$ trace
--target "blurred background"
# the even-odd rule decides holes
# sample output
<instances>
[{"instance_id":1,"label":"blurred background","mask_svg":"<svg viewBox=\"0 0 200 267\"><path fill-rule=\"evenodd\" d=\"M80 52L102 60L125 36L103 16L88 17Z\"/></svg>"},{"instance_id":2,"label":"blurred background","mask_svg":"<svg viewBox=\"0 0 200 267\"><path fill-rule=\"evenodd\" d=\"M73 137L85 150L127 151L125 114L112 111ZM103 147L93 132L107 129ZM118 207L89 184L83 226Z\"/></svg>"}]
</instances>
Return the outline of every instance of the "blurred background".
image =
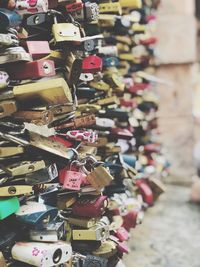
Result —
<instances>
[{"instance_id":1,"label":"blurred background","mask_svg":"<svg viewBox=\"0 0 200 267\"><path fill-rule=\"evenodd\" d=\"M157 13L157 28L156 33L159 41L157 45L156 52L158 68L157 69L157 76L164 82L157 87L159 98L159 113L158 111L159 122L160 140L164 146L166 155L171 165L170 170L170 175L166 178L167 186L166 194L161 197L156 206L148 210L143 224L133 231L133 237L131 241L131 254L128 255L125 262L127 267L137 266L144 267L200 267L199 251L200 247L200 229L199 225L200 215L200 209L199 204L190 203L191 193L191 184L198 183L195 189L200 197L200 190L198 186L199 178L197 175L197 171L200 165L200 70L199 66L200 52L200 0L162 0Z\"/></svg>"}]
</instances>

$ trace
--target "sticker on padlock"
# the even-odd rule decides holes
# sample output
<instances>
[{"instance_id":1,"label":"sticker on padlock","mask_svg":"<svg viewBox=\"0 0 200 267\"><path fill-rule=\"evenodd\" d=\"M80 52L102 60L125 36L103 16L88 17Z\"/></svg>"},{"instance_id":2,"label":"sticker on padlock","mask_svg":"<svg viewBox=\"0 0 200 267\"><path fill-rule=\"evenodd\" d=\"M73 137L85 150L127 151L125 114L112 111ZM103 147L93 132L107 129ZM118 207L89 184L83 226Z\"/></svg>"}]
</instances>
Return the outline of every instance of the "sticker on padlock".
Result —
<instances>
[{"instance_id":1,"label":"sticker on padlock","mask_svg":"<svg viewBox=\"0 0 200 267\"><path fill-rule=\"evenodd\" d=\"M50 267L54 265L57 265L62 264L66 262L71 258L72 254L72 250L71 245L66 242L58 241L60 242L53 243L31 242L17 242L12 248L11 252L12 256L15 260L33 265L37 267Z\"/></svg>"},{"instance_id":2,"label":"sticker on padlock","mask_svg":"<svg viewBox=\"0 0 200 267\"><path fill-rule=\"evenodd\" d=\"M46 12L47 12L48 8L48 0L16 0L16 3L15 8L19 14L23 15L24 14L31 13Z\"/></svg>"},{"instance_id":3,"label":"sticker on padlock","mask_svg":"<svg viewBox=\"0 0 200 267\"><path fill-rule=\"evenodd\" d=\"M74 130L66 132L66 134L63 134L70 139L74 139L74 140L86 142L91 143L95 143L97 141L98 137L97 133L94 131L89 131L78 130Z\"/></svg>"},{"instance_id":4,"label":"sticker on padlock","mask_svg":"<svg viewBox=\"0 0 200 267\"><path fill-rule=\"evenodd\" d=\"M77 163L76 161L72 161L70 165L70 168L65 174L63 186L63 188L71 190L79 191L82 183L83 179L85 179L86 175L87 174L85 174L79 170L80 171L75 171L71 170L72 165Z\"/></svg>"}]
</instances>

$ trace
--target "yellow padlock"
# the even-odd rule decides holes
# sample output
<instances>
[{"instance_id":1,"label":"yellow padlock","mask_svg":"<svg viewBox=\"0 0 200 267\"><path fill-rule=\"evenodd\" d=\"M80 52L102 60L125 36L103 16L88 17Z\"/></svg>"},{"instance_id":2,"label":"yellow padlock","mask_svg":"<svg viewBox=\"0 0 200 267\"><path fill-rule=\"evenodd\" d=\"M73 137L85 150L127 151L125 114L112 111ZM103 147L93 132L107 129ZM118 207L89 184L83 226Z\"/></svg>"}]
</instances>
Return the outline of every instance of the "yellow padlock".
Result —
<instances>
[{"instance_id":1,"label":"yellow padlock","mask_svg":"<svg viewBox=\"0 0 200 267\"><path fill-rule=\"evenodd\" d=\"M138 9L142 8L142 0L119 0L119 2L122 8L133 8Z\"/></svg>"}]
</instances>

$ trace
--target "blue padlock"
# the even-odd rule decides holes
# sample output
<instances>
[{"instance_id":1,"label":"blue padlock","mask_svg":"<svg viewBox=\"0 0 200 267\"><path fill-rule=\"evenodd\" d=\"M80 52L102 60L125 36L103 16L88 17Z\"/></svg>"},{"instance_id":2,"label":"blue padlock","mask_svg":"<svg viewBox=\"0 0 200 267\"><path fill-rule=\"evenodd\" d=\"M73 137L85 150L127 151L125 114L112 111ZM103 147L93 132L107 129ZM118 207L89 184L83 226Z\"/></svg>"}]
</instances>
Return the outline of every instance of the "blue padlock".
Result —
<instances>
[{"instance_id":1,"label":"blue padlock","mask_svg":"<svg viewBox=\"0 0 200 267\"><path fill-rule=\"evenodd\" d=\"M119 65L119 59L116 57L104 57L103 60L103 67L115 67Z\"/></svg>"},{"instance_id":2,"label":"blue padlock","mask_svg":"<svg viewBox=\"0 0 200 267\"><path fill-rule=\"evenodd\" d=\"M17 13L15 11L11 11L3 8L0 8L0 30L5 30L9 28L14 28L20 25L22 21L22 17Z\"/></svg>"}]
</instances>

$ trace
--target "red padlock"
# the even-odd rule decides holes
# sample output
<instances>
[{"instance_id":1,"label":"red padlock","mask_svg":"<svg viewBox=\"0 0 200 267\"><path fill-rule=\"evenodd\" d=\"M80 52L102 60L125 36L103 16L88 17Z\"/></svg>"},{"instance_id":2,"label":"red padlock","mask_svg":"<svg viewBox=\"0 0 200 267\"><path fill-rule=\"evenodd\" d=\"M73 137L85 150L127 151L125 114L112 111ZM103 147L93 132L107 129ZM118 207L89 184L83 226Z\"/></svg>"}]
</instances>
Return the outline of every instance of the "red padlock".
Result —
<instances>
[{"instance_id":1,"label":"red padlock","mask_svg":"<svg viewBox=\"0 0 200 267\"><path fill-rule=\"evenodd\" d=\"M120 242L127 241L128 240L130 236L128 232L124 227L121 227L117 229L115 233L115 235L119 240Z\"/></svg>"},{"instance_id":2,"label":"red padlock","mask_svg":"<svg viewBox=\"0 0 200 267\"><path fill-rule=\"evenodd\" d=\"M83 5L84 6L82 2L76 2L78 3L74 3L65 5L65 7L68 13L69 12L70 13L83 9Z\"/></svg>"},{"instance_id":3,"label":"red padlock","mask_svg":"<svg viewBox=\"0 0 200 267\"><path fill-rule=\"evenodd\" d=\"M123 217L123 224L122 226L129 232L131 228L135 228L137 224L137 218L139 214L139 211L135 209L134 209L130 211L124 216Z\"/></svg>"},{"instance_id":4,"label":"red padlock","mask_svg":"<svg viewBox=\"0 0 200 267\"><path fill-rule=\"evenodd\" d=\"M26 42L22 44L29 54L32 56L33 60L36 60L44 57L50 54L50 49L48 41L26 41Z\"/></svg>"},{"instance_id":5,"label":"red padlock","mask_svg":"<svg viewBox=\"0 0 200 267\"><path fill-rule=\"evenodd\" d=\"M144 202L148 204L150 206L152 206L154 201L153 198L153 193L151 189L147 183L144 179L140 179L136 181L136 185L138 188L139 192L142 196Z\"/></svg>"},{"instance_id":6,"label":"red padlock","mask_svg":"<svg viewBox=\"0 0 200 267\"><path fill-rule=\"evenodd\" d=\"M69 141L59 136L55 135L54 136L50 136L49 139L50 139L59 143L60 143L68 148L74 147L73 146L73 144Z\"/></svg>"},{"instance_id":7,"label":"red padlock","mask_svg":"<svg viewBox=\"0 0 200 267\"><path fill-rule=\"evenodd\" d=\"M33 79L39 78L46 77L54 76L56 74L55 71L55 66L53 61L51 60L45 60L41 59L36 61L30 62L25 63L13 64L8 67L8 71L10 78L14 80Z\"/></svg>"},{"instance_id":8,"label":"red padlock","mask_svg":"<svg viewBox=\"0 0 200 267\"><path fill-rule=\"evenodd\" d=\"M111 131L111 135L116 137L120 139L131 140L133 138L133 134L127 129L119 128L112 128Z\"/></svg>"},{"instance_id":9,"label":"red padlock","mask_svg":"<svg viewBox=\"0 0 200 267\"><path fill-rule=\"evenodd\" d=\"M102 70L103 63L102 62L102 58L99 57L94 55L90 55L83 59L82 64L82 69L83 73L93 73L98 72Z\"/></svg>"},{"instance_id":10,"label":"red padlock","mask_svg":"<svg viewBox=\"0 0 200 267\"><path fill-rule=\"evenodd\" d=\"M146 39L140 40L140 44L147 46L150 45L155 44L157 42L157 38L155 37L151 37Z\"/></svg>"},{"instance_id":11,"label":"red padlock","mask_svg":"<svg viewBox=\"0 0 200 267\"><path fill-rule=\"evenodd\" d=\"M137 103L136 100L132 99L126 100L122 98L120 100L120 105L124 107L131 108L136 108L137 107Z\"/></svg>"},{"instance_id":12,"label":"red padlock","mask_svg":"<svg viewBox=\"0 0 200 267\"><path fill-rule=\"evenodd\" d=\"M150 84L148 83L134 83L134 85L128 88L128 91L131 93L136 93L141 90L145 90L149 88Z\"/></svg>"},{"instance_id":13,"label":"red padlock","mask_svg":"<svg viewBox=\"0 0 200 267\"><path fill-rule=\"evenodd\" d=\"M102 215L105 211L107 199L107 196L100 196L98 197L89 197L80 199L73 205L72 210L73 215L81 216L90 218L91 217L97 218L102 216Z\"/></svg>"}]
</instances>

